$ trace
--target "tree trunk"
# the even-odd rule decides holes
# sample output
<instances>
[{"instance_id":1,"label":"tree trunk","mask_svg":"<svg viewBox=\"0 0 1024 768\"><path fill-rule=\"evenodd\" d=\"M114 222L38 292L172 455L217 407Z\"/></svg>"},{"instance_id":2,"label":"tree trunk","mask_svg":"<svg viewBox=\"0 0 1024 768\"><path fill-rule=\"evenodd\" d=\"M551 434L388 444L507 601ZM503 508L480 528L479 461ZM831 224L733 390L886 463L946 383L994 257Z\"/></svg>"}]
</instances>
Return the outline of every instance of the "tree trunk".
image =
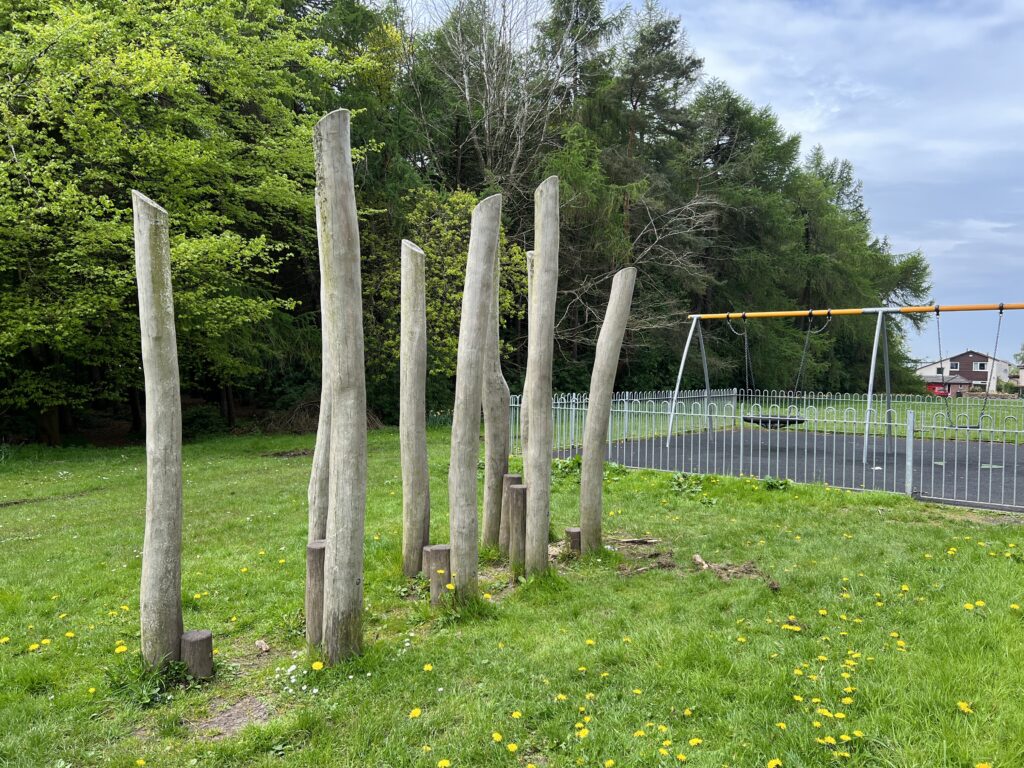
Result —
<instances>
[{"instance_id":1,"label":"tree trunk","mask_svg":"<svg viewBox=\"0 0 1024 768\"><path fill-rule=\"evenodd\" d=\"M483 412L485 443L483 546L498 548L501 518L503 479L508 470L510 424L509 407L509 388L502 373L499 326L500 312L499 292L500 288L500 266L496 253L494 272L490 288L489 302L490 308L483 364Z\"/></svg>"},{"instance_id":2,"label":"tree trunk","mask_svg":"<svg viewBox=\"0 0 1024 768\"><path fill-rule=\"evenodd\" d=\"M349 111L340 108L321 119L314 129L318 239L322 256L323 308L330 350L330 441L328 471L328 506L326 529L323 624L322 642L325 661L330 665L360 652L362 641L363 583L363 545L366 501L367 427L359 235L350 144Z\"/></svg>"},{"instance_id":3,"label":"tree trunk","mask_svg":"<svg viewBox=\"0 0 1024 768\"><path fill-rule=\"evenodd\" d=\"M602 496L603 472L612 395L622 342L629 315L636 274L634 266L618 271L613 280L608 306L599 335L592 374L587 415L583 439L580 496L581 549L584 554L602 548Z\"/></svg>"},{"instance_id":4,"label":"tree trunk","mask_svg":"<svg viewBox=\"0 0 1024 768\"><path fill-rule=\"evenodd\" d=\"M548 550L553 427L552 416L552 375L553 341L557 288L559 236L559 177L553 176L545 180L535 191L535 249L532 272L529 278L528 339L528 356L523 400L528 416L528 441L524 455L524 476L528 490L526 534L526 573L544 572L548 566Z\"/></svg>"},{"instance_id":5,"label":"tree trunk","mask_svg":"<svg viewBox=\"0 0 1024 768\"><path fill-rule=\"evenodd\" d=\"M403 572L406 577L415 577L421 571L423 548L429 544L430 512L428 459L426 433L426 398L427 350L424 252L411 242L403 240L401 248L400 427L400 441L403 494Z\"/></svg>"},{"instance_id":6,"label":"tree trunk","mask_svg":"<svg viewBox=\"0 0 1024 768\"><path fill-rule=\"evenodd\" d=\"M464 602L476 596L478 567L477 518L477 468L479 452L484 360L489 318L492 309L489 299L495 269L501 209L501 195L493 195L480 202L473 211L459 334L449 473L450 538L452 549L452 575L457 599Z\"/></svg>"},{"instance_id":7,"label":"tree trunk","mask_svg":"<svg viewBox=\"0 0 1024 768\"><path fill-rule=\"evenodd\" d=\"M153 668L180 657L183 624L181 594L182 500L181 430L181 407L171 271L168 216L165 210L133 189L134 234L145 392L147 472L147 497L140 597L141 646L144 661Z\"/></svg>"}]
</instances>

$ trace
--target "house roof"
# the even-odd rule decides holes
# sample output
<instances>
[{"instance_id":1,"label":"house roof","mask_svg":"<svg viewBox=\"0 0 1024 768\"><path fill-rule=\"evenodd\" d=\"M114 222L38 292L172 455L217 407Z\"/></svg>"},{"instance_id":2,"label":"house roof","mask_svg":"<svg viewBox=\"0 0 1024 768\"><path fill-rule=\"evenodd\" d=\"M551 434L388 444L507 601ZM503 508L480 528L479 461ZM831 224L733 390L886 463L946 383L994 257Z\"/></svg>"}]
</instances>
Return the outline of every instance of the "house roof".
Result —
<instances>
[{"instance_id":1,"label":"house roof","mask_svg":"<svg viewBox=\"0 0 1024 768\"><path fill-rule=\"evenodd\" d=\"M959 375L945 376L945 377L938 375L924 375L920 377L927 383L962 384L970 384L975 383Z\"/></svg>"},{"instance_id":2,"label":"house roof","mask_svg":"<svg viewBox=\"0 0 1024 768\"><path fill-rule=\"evenodd\" d=\"M949 355L942 360L949 360L969 354L974 354L982 357L988 360L992 360L1012 366L1013 364L1006 360L991 357L985 353L971 349L967 349L959 353ZM938 364L941 360L935 360L931 361L923 362L918 365L918 369Z\"/></svg>"}]
</instances>

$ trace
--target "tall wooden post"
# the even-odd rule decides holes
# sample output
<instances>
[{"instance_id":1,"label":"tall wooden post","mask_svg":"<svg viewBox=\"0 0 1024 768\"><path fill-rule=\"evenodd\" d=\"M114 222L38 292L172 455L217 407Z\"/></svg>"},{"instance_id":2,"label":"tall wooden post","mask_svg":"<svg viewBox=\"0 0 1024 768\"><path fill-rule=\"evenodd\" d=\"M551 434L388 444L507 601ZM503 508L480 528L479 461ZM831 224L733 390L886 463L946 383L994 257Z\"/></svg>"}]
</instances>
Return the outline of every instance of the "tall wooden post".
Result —
<instances>
[{"instance_id":1,"label":"tall wooden post","mask_svg":"<svg viewBox=\"0 0 1024 768\"><path fill-rule=\"evenodd\" d=\"M181 437L181 409L167 211L134 189L132 193L136 265L145 391L147 471L146 514L140 596L141 647L144 660L150 667L160 667L167 661L180 659L183 624L181 597L182 498Z\"/></svg>"},{"instance_id":2,"label":"tall wooden post","mask_svg":"<svg viewBox=\"0 0 1024 768\"><path fill-rule=\"evenodd\" d=\"M365 378L359 236L350 143L349 111L340 108L321 119L314 128L317 222L324 283L324 318L332 348L330 382L331 389L328 511L325 535L325 561L322 641L324 658L330 664L360 652L362 640L363 582L363 545L365 518L367 457Z\"/></svg>"},{"instance_id":3,"label":"tall wooden post","mask_svg":"<svg viewBox=\"0 0 1024 768\"><path fill-rule=\"evenodd\" d=\"M421 571L423 547L429 544L430 513L428 460L426 434L426 405L427 345L424 252L411 242L403 239L401 247L401 328L400 351L400 441L403 496L403 572L406 577L415 577Z\"/></svg>"},{"instance_id":4,"label":"tall wooden post","mask_svg":"<svg viewBox=\"0 0 1024 768\"><path fill-rule=\"evenodd\" d=\"M510 435L509 388L502 373L499 329L500 321L500 266L496 251L494 259L495 265L488 302L490 306L483 366L483 413L485 441L483 530L482 539L484 546L499 547L503 478L508 469L509 439Z\"/></svg>"},{"instance_id":5,"label":"tall wooden post","mask_svg":"<svg viewBox=\"0 0 1024 768\"><path fill-rule=\"evenodd\" d=\"M609 302L598 339L592 375L586 423L584 432L580 492L580 513L581 547L583 553L599 550L602 545L602 490L604 463L607 446L607 435L612 396L622 342L629 314L637 269L630 267L618 272L613 279Z\"/></svg>"},{"instance_id":6,"label":"tall wooden post","mask_svg":"<svg viewBox=\"0 0 1024 768\"><path fill-rule=\"evenodd\" d=\"M548 566L548 544L550 521L551 466L553 445L552 396L552 375L553 341L557 290L559 235L559 177L553 176L545 180L535 191L535 248L532 273L530 278L528 352L523 402L528 416L528 440L524 455L524 475L528 490L526 533L526 573L530 574L545 571Z\"/></svg>"},{"instance_id":7,"label":"tall wooden post","mask_svg":"<svg viewBox=\"0 0 1024 768\"><path fill-rule=\"evenodd\" d=\"M501 195L493 195L480 202L473 212L459 335L449 474L449 491L451 562L456 598L463 601L476 597L478 580L477 468L479 452L484 350L486 343L488 319L491 308L488 300L495 267L501 208Z\"/></svg>"}]
</instances>

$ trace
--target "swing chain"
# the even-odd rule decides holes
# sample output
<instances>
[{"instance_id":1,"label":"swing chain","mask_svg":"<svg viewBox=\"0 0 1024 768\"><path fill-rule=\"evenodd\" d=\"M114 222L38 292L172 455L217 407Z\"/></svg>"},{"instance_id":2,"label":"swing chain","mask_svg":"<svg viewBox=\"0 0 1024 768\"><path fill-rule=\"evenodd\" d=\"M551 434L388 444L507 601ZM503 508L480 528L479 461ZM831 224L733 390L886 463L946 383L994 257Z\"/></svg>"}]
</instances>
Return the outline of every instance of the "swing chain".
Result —
<instances>
[{"instance_id":1,"label":"swing chain","mask_svg":"<svg viewBox=\"0 0 1024 768\"><path fill-rule=\"evenodd\" d=\"M811 336L821 334L829 325L832 319L831 308L827 313L825 322L818 330L813 330L813 310L808 310L807 321L807 328L805 336L805 341L796 378L793 389L794 392L799 391L800 384L805 370L810 344Z\"/></svg>"}]
</instances>

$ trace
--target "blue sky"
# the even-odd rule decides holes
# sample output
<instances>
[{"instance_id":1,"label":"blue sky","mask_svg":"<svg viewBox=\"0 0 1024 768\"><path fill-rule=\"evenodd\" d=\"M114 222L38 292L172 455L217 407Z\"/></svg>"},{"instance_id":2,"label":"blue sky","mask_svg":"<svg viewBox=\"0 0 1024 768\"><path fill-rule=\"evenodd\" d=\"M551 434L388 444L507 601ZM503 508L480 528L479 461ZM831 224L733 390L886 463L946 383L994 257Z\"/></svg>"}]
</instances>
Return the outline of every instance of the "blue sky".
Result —
<instances>
[{"instance_id":1,"label":"blue sky","mask_svg":"<svg viewBox=\"0 0 1024 768\"><path fill-rule=\"evenodd\" d=\"M671 11L681 16L695 51L704 58L706 75L723 79L755 103L771 105L788 131L801 134L805 151L820 142L828 155L849 158L862 181L876 234L886 234L899 252L922 248L933 268L934 298L940 303L1024 302L1024 1L898 2L883 0L816 2L793 0L666 0ZM995 313L961 313L942 316L943 352L971 347L991 354L996 322ZM998 356L1008 360L1024 340L1023 311L1006 313ZM937 355L934 323L910 343L915 356L931 359Z\"/></svg>"}]
</instances>

